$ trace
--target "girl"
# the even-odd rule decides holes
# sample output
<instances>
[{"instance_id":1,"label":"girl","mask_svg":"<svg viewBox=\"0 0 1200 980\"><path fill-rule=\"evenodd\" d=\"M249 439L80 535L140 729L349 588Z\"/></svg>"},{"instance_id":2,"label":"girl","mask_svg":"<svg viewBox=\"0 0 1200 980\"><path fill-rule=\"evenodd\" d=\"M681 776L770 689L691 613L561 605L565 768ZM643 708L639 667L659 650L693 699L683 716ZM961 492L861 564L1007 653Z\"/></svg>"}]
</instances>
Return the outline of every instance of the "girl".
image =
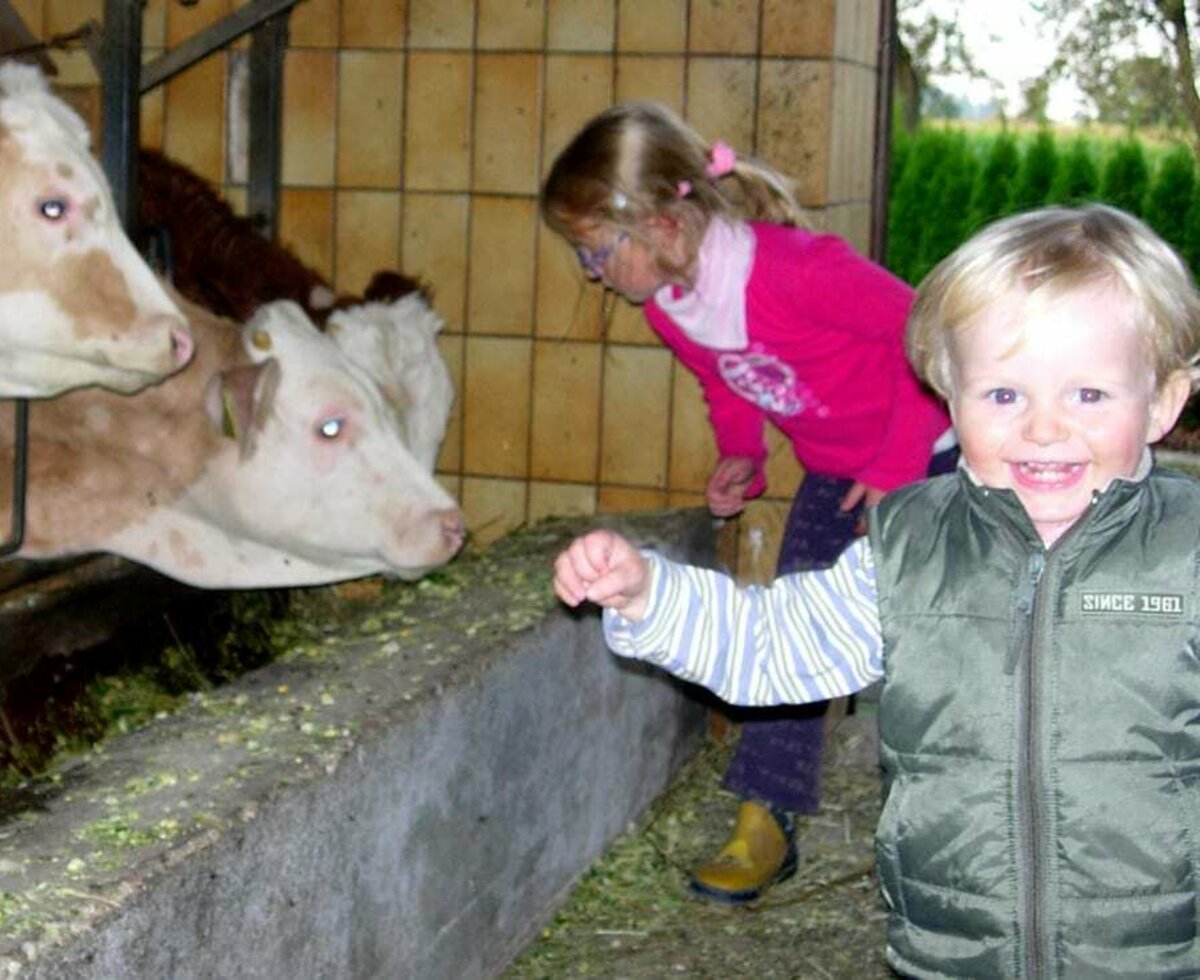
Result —
<instances>
[{"instance_id":1,"label":"girl","mask_svg":"<svg viewBox=\"0 0 1200 980\"><path fill-rule=\"evenodd\" d=\"M952 468L954 451L948 416L907 367L902 334L912 298L911 289L835 237L802 230L802 214L782 176L760 163L738 159L725 143L709 144L661 104L633 103L611 107L586 125L555 161L542 191L541 208L548 225L573 244L586 274L643 308L649 324L698 379L709 407L720 458L705 490L709 509L718 517L732 517L764 489L764 423L769 420L788 437L806 474L785 526L777 574L831 565L854 537L863 506L874 505L887 491L927 475L935 449L945 452L937 468ZM723 785L742 799L732 835L718 855L697 870L690 885L699 896L733 904L748 902L795 870L794 814L816 810L825 704L745 718L741 740Z\"/></svg>"}]
</instances>

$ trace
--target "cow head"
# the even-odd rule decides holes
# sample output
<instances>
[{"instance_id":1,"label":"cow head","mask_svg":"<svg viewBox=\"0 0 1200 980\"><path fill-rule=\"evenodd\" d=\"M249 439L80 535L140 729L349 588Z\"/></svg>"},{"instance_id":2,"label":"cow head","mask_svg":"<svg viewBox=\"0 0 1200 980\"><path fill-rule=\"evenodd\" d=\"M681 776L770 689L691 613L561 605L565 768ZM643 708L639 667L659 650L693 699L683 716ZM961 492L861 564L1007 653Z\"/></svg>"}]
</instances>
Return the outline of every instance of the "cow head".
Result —
<instances>
[{"instance_id":1,"label":"cow head","mask_svg":"<svg viewBox=\"0 0 1200 980\"><path fill-rule=\"evenodd\" d=\"M226 530L317 565L333 564L365 574L383 571L411 579L452 558L463 542L462 514L433 476L430 465L416 456L381 384L314 326L296 303L284 301L265 305L243 328L243 342L253 365L218 374L205 400L210 417L238 447L218 457L188 494L193 504ZM402 381L391 382L413 415L420 411Z\"/></svg>"},{"instance_id":2,"label":"cow head","mask_svg":"<svg viewBox=\"0 0 1200 980\"><path fill-rule=\"evenodd\" d=\"M0 355L0 396L42 397L91 384L129 393L159 381L185 364L193 353L193 341L183 316L125 235L103 172L90 154L88 129L75 112L53 95L38 69L14 62L0 63Z\"/></svg>"}]
</instances>

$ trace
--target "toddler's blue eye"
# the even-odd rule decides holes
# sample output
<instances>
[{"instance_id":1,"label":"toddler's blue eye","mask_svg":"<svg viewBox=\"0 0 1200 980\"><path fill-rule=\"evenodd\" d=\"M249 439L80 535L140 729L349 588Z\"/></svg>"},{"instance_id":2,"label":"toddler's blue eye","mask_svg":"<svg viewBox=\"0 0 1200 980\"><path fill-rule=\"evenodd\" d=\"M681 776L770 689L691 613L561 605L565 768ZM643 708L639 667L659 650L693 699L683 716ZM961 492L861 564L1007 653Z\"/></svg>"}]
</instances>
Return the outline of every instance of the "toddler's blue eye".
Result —
<instances>
[{"instance_id":1,"label":"toddler's blue eye","mask_svg":"<svg viewBox=\"0 0 1200 980\"><path fill-rule=\"evenodd\" d=\"M1103 400L1105 396L1103 392L1098 389L1090 388L1082 388L1079 392L1079 398L1082 403L1089 404L1097 403Z\"/></svg>"},{"instance_id":2,"label":"toddler's blue eye","mask_svg":"<svg viewBox=\"0 0 1200 980\"><path fill-rule=\"evenodd\" d=\"M1017 393L1012 388L999 388L989 391L987 394L988 399L994 403L1000 405L1006 405L1013 404L1017 399Z\"/></svg>"}]
</instances>

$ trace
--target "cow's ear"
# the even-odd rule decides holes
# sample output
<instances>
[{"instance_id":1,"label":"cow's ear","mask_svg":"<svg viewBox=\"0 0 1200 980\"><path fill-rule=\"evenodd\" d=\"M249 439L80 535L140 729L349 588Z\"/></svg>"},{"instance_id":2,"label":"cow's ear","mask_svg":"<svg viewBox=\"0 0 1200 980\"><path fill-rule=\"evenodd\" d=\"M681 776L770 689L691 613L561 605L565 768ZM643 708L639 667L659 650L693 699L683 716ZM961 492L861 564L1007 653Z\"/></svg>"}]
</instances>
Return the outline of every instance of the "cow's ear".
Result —
<instances>
[{"instance_id":1,"label":"cow's ear","mask_svg":"<svg viewBox=\"0 0 1200 980\"><path fill-rule=\"evenodd\" d=\"M217 373L210 382L205 397L205 408L210 420L223 435L238 441L240 458L246 459L253 453L258 435L272 406L280 375L279 364L273 357L254 364L241 366Z\"/></svg>"}]
</instances>

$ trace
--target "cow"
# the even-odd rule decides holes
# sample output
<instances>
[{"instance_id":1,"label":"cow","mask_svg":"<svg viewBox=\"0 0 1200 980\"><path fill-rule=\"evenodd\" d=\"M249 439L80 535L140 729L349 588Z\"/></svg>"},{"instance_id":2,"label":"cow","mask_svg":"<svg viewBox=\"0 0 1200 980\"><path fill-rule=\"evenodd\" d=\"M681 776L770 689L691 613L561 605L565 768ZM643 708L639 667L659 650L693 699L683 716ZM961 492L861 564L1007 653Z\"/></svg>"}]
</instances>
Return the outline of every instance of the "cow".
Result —
<instances>
[{"instance_id":1,"label":"cow","mask_svg":"<svg viewBox=\"0 0 1200 980\"><path fill-rule=\"evenodd\" d=\"M13 61L0 63L0 397L41 398L91 384L128 394L158 382L188 362L194 345L184 316L126 236L104 174L89 151L90 133L80 116L53 93L38 68Z\"/></svg>"},{"instance_id":2,"label":"cow","mask_svg":"<svg viewBox=\"0 0 1200 980\"><path fill-rule=\"evenodd\" d=\"M193 365L156 387L127 398L87 389L31 406L26 534L20 557L47 558L101 551L123 555L180 581L204 588L257 588L324 584L379 573L412 580L451 559L464 542L462 514L432 474L433 459L448 418L452 388L433 336L442 323L417 293L390 304L375 304L361 316L342 310L331 334L320 333L295 302L269 302L241 327L177 296L197 341ZM0 470L12 451L0 428ZM357 359L367 354L380 359L364 365Z\"/></svg>"},{"instance_id":3,"label":"cow","mask_svg":"<svg viewBox=\"0 0 1200 980\"><path fill-rule=\"evenodd\" d=\"M393 300L417 291L429 299L428 291L416 280L398 272L378 273L361 297L337 294L325 277L301 261L288 247L264 237L252 219L239 216L205 179L182 164L154 150L143 147L138 158L139 222L146 238L146 247L161 252L163 265L174 285L185 297L218 314L243 322L262 304L287 298L299 304L313 321L321 326L334 311L368 300Z\"/></svg>"}]
</instances>

